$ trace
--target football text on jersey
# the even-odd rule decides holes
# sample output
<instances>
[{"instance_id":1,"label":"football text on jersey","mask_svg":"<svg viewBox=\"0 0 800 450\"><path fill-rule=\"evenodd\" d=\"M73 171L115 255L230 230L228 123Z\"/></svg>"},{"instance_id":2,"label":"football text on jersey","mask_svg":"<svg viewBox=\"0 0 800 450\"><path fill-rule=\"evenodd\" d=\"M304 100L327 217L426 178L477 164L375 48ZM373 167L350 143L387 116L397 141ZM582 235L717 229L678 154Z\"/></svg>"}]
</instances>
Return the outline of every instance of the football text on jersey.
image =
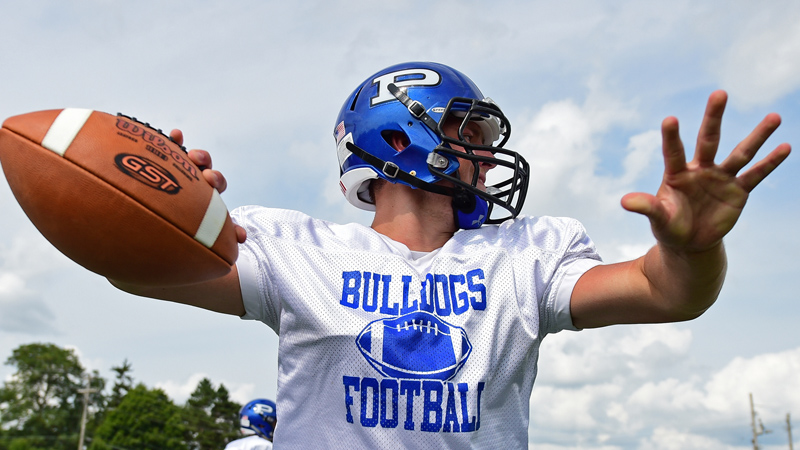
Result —
<instances>
[{"instance_id":1,"label":"football text on jersey","mask_svg":"<svg viewBox=\"0 0 800 450\"><path fill-rule=\"evenodd\" d=\"M383 316L368 323L356 337L355 346L365 359L383 378L343 376L346 421L366 427L399 428L431 432L471 432L479 429L481 396L486 386L485 381L459 382L453 381L470 358L473 347L466 330L444 319L449 316L459 316L470 310L485 311L487 300L484 270L476 269L463 274L428 274L415 282L412 276L401 276L399 285L391 275L357 271L342 272L343 287L340 304L346 307L376 313Z\"/></svg>"}]
</instances>

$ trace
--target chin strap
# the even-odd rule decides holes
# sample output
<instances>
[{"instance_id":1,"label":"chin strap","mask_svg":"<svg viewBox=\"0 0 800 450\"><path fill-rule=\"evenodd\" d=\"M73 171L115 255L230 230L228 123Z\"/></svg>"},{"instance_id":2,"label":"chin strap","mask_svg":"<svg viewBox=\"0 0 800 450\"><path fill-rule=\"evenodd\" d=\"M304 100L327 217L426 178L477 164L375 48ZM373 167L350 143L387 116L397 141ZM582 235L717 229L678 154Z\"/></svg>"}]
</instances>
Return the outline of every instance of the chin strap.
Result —
<instances>
[{"instance_id":1,"label":"chin strap","mask_svg":"<svg viewBox=\"0 0 800 450\"><path fill-rule=\"evenodd\" d=\"M376 168L383 167L382 173L388 178L392 178L404 181L414 187L443 195L452 196L452 206L455 222L459 229L476 229L483 225L488 217L488 202L482 198L461 188L456 189L427 183L400 169L393 163L384 161L347 141L347 149L366 162Z\"/></svg>"},{"instance_id":2,"label":"chin strap","mask_svg":"<svg viewBox=\"0 0 800 450\"><path fill-rule=\"evenodd\" d=\"M389 161L385 161L365 151L351 142L346 142L346 148L352 153L373 167L373 169L382 173L386 179L394 183L393 179L402 181L413 187L444 195L452 195L453 189L451 188L428 183L421 180L414 175L404 171L395 164Z\"/></svg>"},{"instance_id":3,"label":"chin strap","mask_svg":"<svg viewBox=\"0 0 800 450\"><path fill-rule=\"evenodd\" d=\"M480 197L460 188L453 197L452 206L455 222L459 229L476 229L481 227L488 217L488 202Z\"/></svg>"}]
</instances>

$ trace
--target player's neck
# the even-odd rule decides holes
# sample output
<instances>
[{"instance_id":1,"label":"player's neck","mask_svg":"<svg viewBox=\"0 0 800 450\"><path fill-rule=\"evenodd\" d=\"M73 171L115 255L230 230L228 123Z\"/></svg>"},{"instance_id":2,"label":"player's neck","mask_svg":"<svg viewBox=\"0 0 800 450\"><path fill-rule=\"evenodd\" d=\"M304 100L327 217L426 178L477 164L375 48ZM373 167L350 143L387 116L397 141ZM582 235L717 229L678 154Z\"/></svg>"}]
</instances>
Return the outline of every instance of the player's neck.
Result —
<instances>
[{"instance_id":1,"label":"player's neck","mask_svg":"<svg viewBox=\"0 0 800 450\"><path fill-rule=\"evenodd\" d=\"M449 197L444 196L401 185L390 185L380 191L376 196L376 211L372 226L376 231L398 242L405 244L410 250L427 252L440 248L452 237L456 230Z\"/></svg>"}]
</instances>

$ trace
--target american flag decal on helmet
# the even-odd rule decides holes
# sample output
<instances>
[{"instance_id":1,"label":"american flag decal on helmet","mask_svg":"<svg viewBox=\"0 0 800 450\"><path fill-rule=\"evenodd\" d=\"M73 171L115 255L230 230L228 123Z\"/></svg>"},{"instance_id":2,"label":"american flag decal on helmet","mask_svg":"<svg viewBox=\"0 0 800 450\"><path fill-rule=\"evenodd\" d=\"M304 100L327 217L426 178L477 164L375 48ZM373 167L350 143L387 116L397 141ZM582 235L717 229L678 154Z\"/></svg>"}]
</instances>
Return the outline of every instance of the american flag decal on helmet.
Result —
<instances>
[{"instance_id":1,"label":"american flag decal on helmet","mask_svg":"<svg viewBox=\"0 0 800 450\"><path fill-rule=\"evenodd\" d=\"M335 133L335 137L337 144L341 141L345 134L345 126L343 121L336 126Z\"/></svg>"}]
</instances>

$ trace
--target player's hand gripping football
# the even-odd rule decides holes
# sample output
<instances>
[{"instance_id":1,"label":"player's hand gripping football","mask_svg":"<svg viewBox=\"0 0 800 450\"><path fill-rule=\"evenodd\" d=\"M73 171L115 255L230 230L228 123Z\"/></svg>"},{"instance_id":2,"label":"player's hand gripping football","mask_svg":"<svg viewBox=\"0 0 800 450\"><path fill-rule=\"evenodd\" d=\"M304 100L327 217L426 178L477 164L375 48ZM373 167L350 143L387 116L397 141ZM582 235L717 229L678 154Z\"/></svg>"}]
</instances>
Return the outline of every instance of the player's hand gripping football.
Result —
<instances>
[{"instance_id":1,"label":"player's hand gripping football","mask_svg":"<svg viewBox=\"0 0 800 450\"><path fill-rule=\"evenodd\" d=\"M654 235L661 245L677 252L700 252L717 246L738 220L750 192L789 156L792 147L786 143L781 144L765 157L743 172L738 174L754 157L756 153L781 122L780 115L772 113L766 116L744 140L739 143L721 163L714 164L720 140L721 121L727 100L727 92L719 90L711 93L699 132L694 158L687 163L676 117L668 117L662 123L662 141L665 170L661 186L655 195L644 193L629 193L622 198L622 206L627 210L645 215L649 218Z\"/></svg>"},{"instance_id":2,"label":"player's hand gripping football","mask_svg":"<svg viewBox=\"0 0 800 450\"><path fill-rule=\"evenodd\" d=\"M203 176L212 187L216 188L218 192L222 193L227 187L227 182L224 176L221 172L212 169L212 160L210 154L204 150L193 149L188 151L188 155L194 164L196 164L202 171ZM180 145L183 145L183 135L181 131L177 129L173 129L169 134L170 138ZM246 239L246 230L238 225L234 225L236 232L238 242L243 243Z\"/></svg>"}]
</instances>

